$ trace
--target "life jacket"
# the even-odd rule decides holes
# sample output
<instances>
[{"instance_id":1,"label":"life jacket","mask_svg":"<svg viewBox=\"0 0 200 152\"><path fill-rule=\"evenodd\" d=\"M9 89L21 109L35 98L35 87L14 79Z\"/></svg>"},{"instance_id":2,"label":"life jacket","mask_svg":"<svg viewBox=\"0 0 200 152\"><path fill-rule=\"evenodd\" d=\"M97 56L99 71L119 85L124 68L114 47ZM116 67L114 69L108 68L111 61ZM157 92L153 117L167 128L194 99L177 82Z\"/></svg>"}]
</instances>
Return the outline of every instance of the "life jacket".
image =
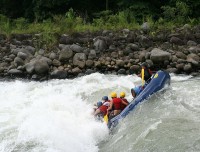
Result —
<instances>
[{"instance_id":1,"label":"life jacket","mask_svg":"<svg viewBox=\"0 0 200 152\"><path fill-rule=\"evenodd\" d=\"M121 110L121 107L122 103L120 98L113 98L114 111L115 110Z\"/></svg>"},{"instance_id":2,"label":"life jacket","mask_svg":"<svg viewBox=\"0 0 200 152\"><path fill-rule=\"evenodd\" d=\"M122 103L121 106L121 110L122 110L128 105L126 105ZM120 99L127 103L130 103L126 100L128 99L122 98Z\"/></svg>"},{"instance_id":3,"label":"life jacket","mask_svg":"<svg viewBox=\"0 0 200 152\"><path fill-rule=\"evenodd\" d=\"M100 108L99 106L99 109L103 115L104 117L107 113L108 106L104 105L103 104Z\"/></svg>"}]
</instances>

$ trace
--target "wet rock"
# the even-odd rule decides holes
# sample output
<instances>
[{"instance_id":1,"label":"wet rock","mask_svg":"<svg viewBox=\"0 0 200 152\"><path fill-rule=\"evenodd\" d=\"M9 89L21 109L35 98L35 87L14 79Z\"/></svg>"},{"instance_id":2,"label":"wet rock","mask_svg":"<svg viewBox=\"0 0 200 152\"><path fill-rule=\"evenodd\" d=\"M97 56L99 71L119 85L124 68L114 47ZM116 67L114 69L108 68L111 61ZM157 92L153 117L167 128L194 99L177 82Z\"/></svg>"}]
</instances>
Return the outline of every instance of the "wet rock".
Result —
<instances>
[{"instance_id":1,"label":"wet rock","mask_svg":"<svg viewBox=\"0 0 200 152\"><path fill-rule=\"evenodd\" d=\"M126 70L125 69L121 69L116 72L119 74L126 74Z\"/></svg>"},{"instance_id":2,"label":"wet rock","mask_svg":"<svg viewBox=\"0 0 200 152\"><path fill-rule=\"evenodd\" d=\"M72 73L77 74L81 73L83 71L78 67L72 69Z\"/></svg>"},{"instance_id":3,"label":"wet rock","mask_svg":"<svg viewBox=\"0 0 200 152\"><path fill-rule=\"evenodd\" d=\"M96 72L96 71L91 69L87 69L85 73L86 74L88 75Z\"/></svg>"},{"instance_id":4,"label":"wet rock","mask_svg":"<svg viewBox=\"0 0 200 152\"><path fill-rule=\"evenodd\" d=\"M63 79L67 78L67 72L63 70L53 70L55 71L51 72L50 77L56 79Z\"/></svg>"},{"instance_id":5,"label":"wet rock","mask_svg":"<svg viewBox=\"0 0 200 152\"><path fill-rule=\"evenodd\" d=\"M189 62L189 64L186 64L183 69L185 72L190 73L192 70L192 66Z\"/></svg>"},{"instance_id":6,"label":"wet rock","mask_svg":"<svg viewBox=\"0 0 200 152\"><path fill-rule=\"evenodd\" d=\"M87 68L88 67L92 67L94 64L93 60L87 60L86 63Z\"/></svg>"}]
</instances>

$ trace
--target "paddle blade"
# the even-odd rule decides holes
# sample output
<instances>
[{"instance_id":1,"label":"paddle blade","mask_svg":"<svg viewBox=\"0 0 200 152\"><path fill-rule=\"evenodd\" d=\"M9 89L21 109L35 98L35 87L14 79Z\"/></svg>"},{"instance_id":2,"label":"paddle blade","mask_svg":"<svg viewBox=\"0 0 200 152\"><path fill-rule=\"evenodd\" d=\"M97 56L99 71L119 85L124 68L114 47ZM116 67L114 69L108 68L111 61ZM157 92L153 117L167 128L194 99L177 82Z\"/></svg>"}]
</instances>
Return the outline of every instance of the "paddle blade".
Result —
<instances>
[{"instance_id":1,"label":"paddle blade","mask_svg":"<svg viewBox=\"0 0 200 152\"><path fill-rule=\"evenodd\" d=\"M107 125L108 121L108 115L106 114L103 119L104 119L104 123L105 121Z\"/></svg>"},{"instance_id":2,"label":"paddle blade","mask_svg":"<svg viewBox=\"0 0 200 152\"><path fill-rule=\"evenodd\" d=\"M141 72L142 78L142 85L143 87L145 82L144 79L144 71L143 67Z\"/></svg>"}]
</instances>

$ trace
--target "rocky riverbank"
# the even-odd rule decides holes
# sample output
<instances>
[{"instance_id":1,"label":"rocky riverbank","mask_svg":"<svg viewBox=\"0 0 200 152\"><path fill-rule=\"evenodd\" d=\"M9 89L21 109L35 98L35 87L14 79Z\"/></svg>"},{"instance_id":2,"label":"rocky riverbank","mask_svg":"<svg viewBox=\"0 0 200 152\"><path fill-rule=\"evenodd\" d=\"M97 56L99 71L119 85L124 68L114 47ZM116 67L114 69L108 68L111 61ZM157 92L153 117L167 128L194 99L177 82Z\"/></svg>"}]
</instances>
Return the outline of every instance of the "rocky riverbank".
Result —
<instances>
[{"instance_id":1,"label":"rocky riverbank","mask_svg":"<svg viewBox=\"0 0 200 152\"><path fill-rule=\"evenodd\" d=\"M72 78L96 72L108 74L129 74L138 73L140 69L139 63L146 62L150 65L152 70L156 70L163 69L173 73L182 74L180 73L195 75L195 76L200 74L200 25L192 28L188 25L186 25L181 28L177 28L172 32L168 30L157 31L153 32L149 30L148 26L144 26L139 30L132 31L128 29L124 29L116 32L106 30L93 33L89 32L81 33L75 33L71 35L64 34L59 37L59 44L55 45L52 49L48 50L43 47L39 47L41 34L32 35L28 34L13 34L8 40L5 35L0 35L0 77L5 78L15 78L17 77L36 80L46 80L55 78L59 79Z\"/></svg>"}]
</instances>

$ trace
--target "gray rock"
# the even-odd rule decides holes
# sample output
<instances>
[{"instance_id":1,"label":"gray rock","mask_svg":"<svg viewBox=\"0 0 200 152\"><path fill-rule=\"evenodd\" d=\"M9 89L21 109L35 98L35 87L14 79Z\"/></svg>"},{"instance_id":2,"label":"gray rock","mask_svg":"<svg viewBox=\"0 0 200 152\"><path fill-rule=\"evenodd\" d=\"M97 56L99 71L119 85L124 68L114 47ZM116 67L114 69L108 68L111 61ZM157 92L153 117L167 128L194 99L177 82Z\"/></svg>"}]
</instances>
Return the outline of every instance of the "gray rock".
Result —
<instances>
[{"instance_id":1,"label":"gray rock","mask_svg":"<svg viewBox=\"0 0 200 152\"><path fill-rule=\"evenodd\" d=\"M57 58L57 57L56 53L52 52L51 52L49 56L50 59L53 60Z\"/></svg>"},{"instance_id":2,"label":"gray rock","mask_svg":"<svg viewBox=\"0 0 200 152\"><path fill-rule=\"evenodd\" d=\"M180 38L176 37L173 36L172 38L171 36L170 43L177 45L184 45L184 43Z\"/></svg>"},{"instance_id":3,"label":"gray rock","mask_svg":"<svg viewBox=\"0 0 200 152\"><path fill-rule=\"evenodd\" d=\"M85 73L86 74L88 75L96 72L96 71L91 69L87 69Z\"/></svg>"},{"instance_id":4,"label":"gray rock","mask_svg":"<svg viewBox=\"0 0 200 152\"><path fill-rule=\"evenodd\" d=\"M83 70L79 69L79 67L74 68L72 69L72 73L77 74L81 73L82 71Z\"/></svg>"},{"instance_id":5,"label":"gray rock","mask_svg":"<svg viewBox=\"0 0 200 152\"><path fill-rule=\"evenodd\" d=\"M34 61L27 63L25 66L26 72L30 74L31 74L35 71L34 70L35 61Z\"/></svg>"},{"instance_id":6,"label":"gray rock","mask_svg":"<svg viewBox=\"0 0 200 152\"><path fill-rule=\"evenodd\" d=\"M116 60L116 65L120 67L124 67L125 63L123 60Z\"/></svg>"},{"instance_id":7,"label":"gray rock","mask_svg":"<svg viewBox=\"0 0 200 152\"><path fill-rule=\"evenodd\" d=\"M21 70L16 69L12 69L7 72L10 74L15 75L19 75L23 73Z\"/></svg>"},{"instance_id":8,"label":"gray rock","mask_svg":"<svg viewBox=\"0 0 200 152\"><path fill-rule=\"evenodd\" d=\"M65 61L69 59L73 56L73 51L69 48L71 47L67 46L61 50L59 57L59 61Z\"/></svg>"},{"instance_id":9,"label":"gray rock","mask_svg":"<svg viewBox=\"0 0 200 152\"><path fill-rule=\"evenodd\" d=\"M70 46L70 48L73 52L78 53L79 53L83 52L83 48L80 46L76 44L74 44Z\"/></svg>"},{"instance_id":10,"label":"gray rock","mask_svg":"<svg viewBox=\"0 0 200 152\"><path fill-rule=\"evenodd\" d=\"M81 68L84 68L85 66L86 59L86 55L83 53L76 53L73 58L73 63L76 67L77 66Z\"/></svg>"},{"instance_id":11,"label":"gray rock","mask_svg":"<svg viewBox=\"0 0 200 152\"><path fill-rule=\"evenodd\" d=\"M54 59L52 63L54 66L58 66L57 67L61 65L61 62L58 60Z\"/></svg>"},{"instance_id":12,"label":"gray rock","mask_svg":"<svg viewBox=\"0 0 200 152\"><path fill-rule=\"evenodd\" d=\"M92 67L94 64L93 60L87 60L86 63L87 68L88 67Z\"/></svg>"},{"instance_id":13,"label":"gray rock","mask_svg":"<svg viewBox=\"0 0 200 152\"><path fill-rule=\"evenodd\" d=\"M98 39L96 40L95 40L94 44L95 50L99 52L102 51L103 51L107 49L107 45L105 41L106 40Z\"/></svg>"},{"instance_id":14,"label":"gray rock","mask_svg":"<svg viewBox=\"0 0 200 152\"><path fill-rule=\"evenodd\" d=\"M67 72L63 70L54 70L50 75L51 78L58 79L63 79L67 78Z\"/></svg>"},{"instance_id":15,"label":"gray rock","mask_svg":"<svg viewBox=\"0 0 200 152\"><path fill-rule=\"evenodd\" d=\"M48 63L43 60L37 60L34 65L34 69L36 73L36 74L41 75L39 74L44 74L48 73L49 69L49 67Z\"/></svg>"},{"instance_id":16,"label":"gray rock","mask_svg":"<svg viewBox=\"0 0 200 152\"><path fill-rule=\"evenodd\" d=\"M96 57L96 51L94 50L90 50L90 52L88 56L88 59L95 59Z\"/></svg>"},{"instance_id":17,"label":"gray rock","mask_svg":"<svg viewBox=\"0 0 200 152\"><path fill-rule=\"evenodd\" d=\"M184 71L188 73L192 71L192 66L189 62L189 64L186 64L183 69Z\"/></svg>"},{"instance_id":18,"label":"gray rock","mask_svg":"<svg viewBox=\"0 0 200 152\"><path fill-rule=\"evenodd\" d=\"M187 50L191 53L200 53L200 47L196 46L193 46L191 47Z\"/></svg>"},{"instance_id":19,"label":"gray rock","mask_svg":"<svg viewBox=\"0 0 200 152\"><path fill-rule=\"evenodd\" d=\"M129 46L131 50L135 51L139 51L139 46L135 44L130 43L130 44L127 45Z\"/></svg>"},{"instance_id":20,"label":"gray rock","mask_svg":"<svg viewBox=\"0 0 200 152\"><path fill-rule=\"evenodd\" d=\"M9 58L13 60L15 59L13 58L17 57L13 54L9 55Z\"/></svg>"},{"instance_id":21,"label":"gray rock","mask_svg":"<svg viewBox=\"0 0 200 152\"><path fill-rule=\"evenodd\" d=\"M175 68L168 68L166 71L170 73L177 73L179 71Z\"/></svg>"},{"instance_id":22,"label":"gray rock","mask_svg":"<svg viewBox=\"0 0 200 152\"><path fill-rule=\"evenodd\" d=\"M187 60L190 59L192 59L198 62L200 62L200 57L197 55L192 53L187 56Z\"/></svg>"},{"instance_id":23,"label":"gray rock","mask_svg":"<svg viewBox=\"0 0 200 152\"><path fill-rule=\"evenodd\" d=\"M20 58L19 57L15 57L14 62L14 64L17 68L17 66L24 65L24 61Z\"/></svg>"},{"instance_id":24,"label":"gray rock","mask_svg":"<svg viewBox=\"0 0 200 152\"><path fill-rule=\"evenodd\" d=\"M174 55L172 57L172 62L177 62L178 58Z\"/></svg>"},{"instance_id":25,"label":"gray rock","mask_svg":"<svg viewBox=\"0 0 200 152\"><path fill-rule=\"evenodd\" d=\"M148 22L146 22L142 24L141 27L142 31L146 32L145 33L149 31L150 30L150 26L149 26Z\"/></svg>"},{"instance_id":26,"label":"gray rock","mask_svg":"<svg viewBox=\"0 0 200 152\"><path fill-rule=\"evenodd\" d=\"M45 51L44 49L40 49L38 52L39 55L44 55Z\"/></svg>"},{"instance_id":27,"label":"gray rock","mask_svg":"<svg viewBox=\"0 0 200 152\"><path fill-rule=\"evenodd\" d=\"M22 58L20 59L24 60L28 57L26 53L20 52L18 52L17 57Z\"/></svg>"},{"instance_id":28,"label":"gray rock","mask_svg":"<svg viewBox=\"0 0 200 152\"><path fill-rule=\"evenodd\" d=\"M188 46L196 46L198 44L196 42L189 40L187 43Z\"/></svg>"},{"instance_id":29,"label":"gray rock","mask_svg":"<svg viewBox=\"0 0 200 152\"><path fill-rule=\"evenodd\" d=\"M184 63L180 63L176 65L176 68L179 70L183 70L184 66Z\"/></svg>"},{"instance_id":30,"label":"gray rock","mask_svg":"<svg viewBox=\"0 0 200 152\"><path fill-rule=\"evenodd\" d=\"M142 35L140 36L139 37L139 42L142 47L147 48L151 47L153 43L150 39Z\"/></svg>"},{"instance_id":31,"label":"gray rock","mask_svg":"<svg viewBox=\"0 0 200 152\"><path fill-rule=\"evenodd\" d=\"M150 58L153 62L157 63L161 63L165 61L166 60L170 60L171 58L171 54L162 50L158 49L159 48L155 48L151 51L151 55Z\"/></svg>"},{"instance_id":32,"label":"gray rock","mask_svg":"<svg viewBox=\"0 0 200 152\"><path fill-rule=\"evenodd\" d=\"M186 59L187 57L185 54L179 51L177 53L176 51L176 56L177 58Z\"/></svg>"},{"instance_id":33,"label":"gray rock","mask_svg":"<svg viewBox=\"0 0 200 152\"><path fill-rule=\"evenodd\" d=\"M121 69L116 72L119 74L126 74L126 70L125 69Z\"/></svg>"}]
</instances>

